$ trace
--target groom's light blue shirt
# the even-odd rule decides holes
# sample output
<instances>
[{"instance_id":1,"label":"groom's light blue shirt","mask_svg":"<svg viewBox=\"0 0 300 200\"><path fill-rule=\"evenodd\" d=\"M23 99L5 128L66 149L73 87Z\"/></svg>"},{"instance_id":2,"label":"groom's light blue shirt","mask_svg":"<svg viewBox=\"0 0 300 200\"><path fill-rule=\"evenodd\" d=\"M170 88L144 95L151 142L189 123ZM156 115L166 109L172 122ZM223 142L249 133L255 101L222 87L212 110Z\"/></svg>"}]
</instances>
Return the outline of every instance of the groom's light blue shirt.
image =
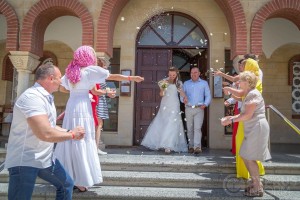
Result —
<instances>
[{"instance_id":1,"label":"groom's light blue shirt","mask_svg":"<svg viewBox=\"0 0 300 200\"><path fill-rule=\"evenodd\" d=\"M210 104L211 100L211 95L208 83L206 81L199 78L198 80L194 82L191 79L185 82L184 83L183 88L186 95L188 99L188 106L194 106L203 105L203 103L206 107Z\"/></svg>"}]
</instances>

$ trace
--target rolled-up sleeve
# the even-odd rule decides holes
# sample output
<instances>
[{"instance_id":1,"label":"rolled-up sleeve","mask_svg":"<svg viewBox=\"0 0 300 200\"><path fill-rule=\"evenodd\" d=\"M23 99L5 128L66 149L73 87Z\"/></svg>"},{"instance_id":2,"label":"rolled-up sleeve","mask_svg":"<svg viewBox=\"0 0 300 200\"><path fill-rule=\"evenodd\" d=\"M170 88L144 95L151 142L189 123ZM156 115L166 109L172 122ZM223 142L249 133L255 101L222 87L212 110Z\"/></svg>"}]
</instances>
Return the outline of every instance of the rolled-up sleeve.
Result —
<instances>
[{"instance_id":1,"label":"rolled-up sleeve","mask_svg":"<svg viewBox=\"0 0 300 200\"><path fill-rule=\"evenodd\" d=\"M62 86L64 87L68 90L70 90L69 83L67 77L64 75L61 79L62 82L61 83Z\"/></svg>"},{"instance_id":2,"label":"rolled-up sleeve","mask_svg":"<svg viewBox=\"0 0 300 200\"><path fill-rule=\"evenodd\" d=\"M16 105L18 108L24 115L27 118L38 115L47 115L47 109L46 109L44 100L37 96L35 96L28 95L24 96L16 102Z\"/></svg>"}]
</instances>

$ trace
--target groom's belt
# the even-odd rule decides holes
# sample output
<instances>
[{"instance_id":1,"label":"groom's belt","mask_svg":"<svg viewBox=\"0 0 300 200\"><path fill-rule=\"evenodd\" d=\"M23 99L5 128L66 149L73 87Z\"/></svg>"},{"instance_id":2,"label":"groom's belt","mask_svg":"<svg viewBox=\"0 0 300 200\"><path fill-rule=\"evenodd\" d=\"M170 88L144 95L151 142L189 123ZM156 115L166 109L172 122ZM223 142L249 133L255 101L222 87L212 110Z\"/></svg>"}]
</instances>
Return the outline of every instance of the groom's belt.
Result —
<instances>
[{"instance_id":1,"label":"groom's belt","mask_svg":"<svg viewBox=\"0 0 300 200\"><path fill-rule=\"evenodd\" d=\"M197 105L189 106L191 105L186 105L186 107L197 108L199 108L203 105Z\"/></svg>"}]
</instances>

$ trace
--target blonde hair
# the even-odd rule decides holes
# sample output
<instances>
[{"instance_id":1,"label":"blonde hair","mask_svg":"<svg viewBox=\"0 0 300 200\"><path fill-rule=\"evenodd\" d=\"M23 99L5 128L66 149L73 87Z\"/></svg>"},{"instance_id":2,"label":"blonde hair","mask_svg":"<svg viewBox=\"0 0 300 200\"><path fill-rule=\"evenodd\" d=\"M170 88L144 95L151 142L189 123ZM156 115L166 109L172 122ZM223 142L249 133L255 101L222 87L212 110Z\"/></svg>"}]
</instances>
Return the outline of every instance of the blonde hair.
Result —
<instances>
[{"instance_id":1,"label":"blonde hair","mask_svg":"<svg viewBox=\"0 0 300 200\"><path fill-rule=\"evenodd\" d=\"M171 66L168 71L169 72L176 72L176 79L175 79L173 84L175 84L177 88L181 87L180 81L181 83L180 79L180 75L179 71L176 67L172 66Z\"/></svg>"},{"instance_id":2,"label":"blonde hair","mask_svg":"<svg viewBox=\"0 0 300 200\"><path fill-rule=\"evenodd\" d=\"M253 72L247 71L243 71L245 72L240 73L240 80L243 81L249 82L248 83L250 88L252 89L256 88L257 80L258 82L258 78Z\"/></svg>"}]
</instances>

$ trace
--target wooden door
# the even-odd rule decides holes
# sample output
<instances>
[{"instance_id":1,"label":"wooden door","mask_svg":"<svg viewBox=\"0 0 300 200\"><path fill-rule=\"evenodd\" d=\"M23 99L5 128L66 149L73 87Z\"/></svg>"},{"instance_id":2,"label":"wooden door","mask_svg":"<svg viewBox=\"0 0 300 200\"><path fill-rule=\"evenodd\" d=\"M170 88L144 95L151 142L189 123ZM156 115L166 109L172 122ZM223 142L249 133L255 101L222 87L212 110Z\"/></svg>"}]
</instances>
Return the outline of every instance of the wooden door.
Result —
<instances>
[{"instance_id":1,"label":"wooden door","mask_svg":"<svg viewBox=\"0 0 300 200\"><path fill-rule=\"evenodd\" d=\"M146 79L137 85L135 100L135 105L136 111L135 118L134 145L139 145L141 142L148 127L153 119L156 115L158 111L161 99L159 95L159 88L157 82L167 76L168 69L171 65L172 60L171 57L171 50L167 49L137 49L137 63L136 67L138 75L142 76Z\"/></svg>"}]
</instances>

